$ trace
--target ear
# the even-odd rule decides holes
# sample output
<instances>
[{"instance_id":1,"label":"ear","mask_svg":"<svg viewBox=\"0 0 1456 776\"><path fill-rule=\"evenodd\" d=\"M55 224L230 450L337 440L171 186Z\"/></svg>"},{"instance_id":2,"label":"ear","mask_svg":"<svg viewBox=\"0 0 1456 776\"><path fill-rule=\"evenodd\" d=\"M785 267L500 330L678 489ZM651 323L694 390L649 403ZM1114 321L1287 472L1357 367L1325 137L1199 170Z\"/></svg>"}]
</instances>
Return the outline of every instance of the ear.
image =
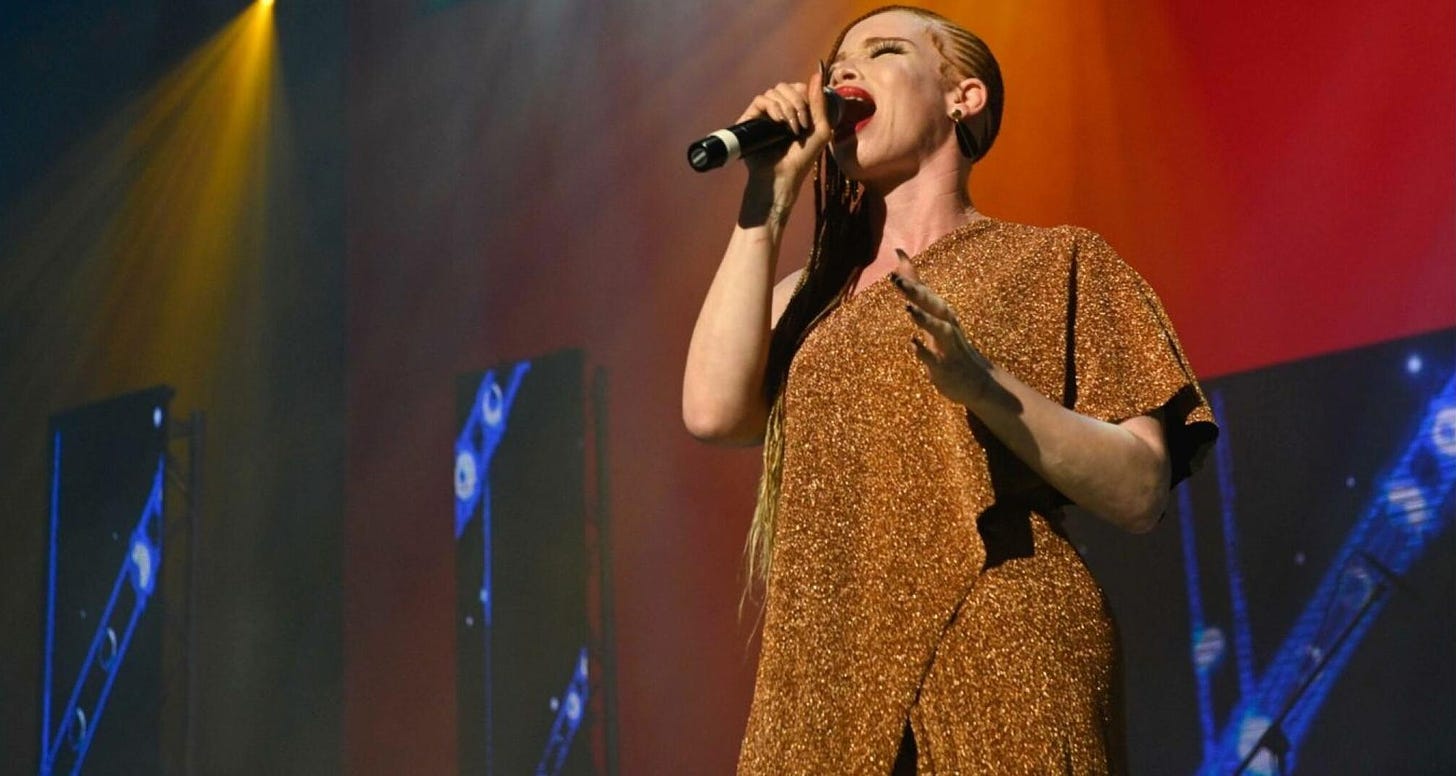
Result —
<instances>
[{"instance_id":1,"label":"ear","mask_svg":"<svg viewBox=\"0 0 1456 776\"><path fill-rule=\"evenodd\" d=\"M967 117L975 115L984 109L987 103L988 95L987 89L981 78L969 77L954 85L951 90L947 92L947 113L954 109L959 108L963 116Z\"/></svg>"}]
</instances>

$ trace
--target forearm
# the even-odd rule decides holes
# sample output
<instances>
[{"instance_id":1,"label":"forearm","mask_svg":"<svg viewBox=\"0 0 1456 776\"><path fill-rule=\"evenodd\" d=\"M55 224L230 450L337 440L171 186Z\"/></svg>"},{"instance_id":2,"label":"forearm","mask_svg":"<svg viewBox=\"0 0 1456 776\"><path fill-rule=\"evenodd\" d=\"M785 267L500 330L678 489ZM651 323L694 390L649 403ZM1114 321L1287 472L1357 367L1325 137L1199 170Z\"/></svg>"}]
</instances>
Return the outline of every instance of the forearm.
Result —
<instances>
[{"instance_id":1,"label":"forearm","mask_svg":"<svg viewBox=\"0 0 1456 776\"><path fill-rule=\"evenodd\" d=\"M753 442L761 435L768 410L762 388L770 336L773 288L782 233L792 199L777 199L772 185L760 186L751 181L745 191L739 217L695 324L687 356L683 387L683 420L691 433L708 441Z\"/></svg>"},{"instance_id":2,"label":"forearm","mask_svg":"<svg viewBox=\"0 0 1456 776\"><path fill-rule=\"evenodd\" d=\"M991 366L985 390L967 406L1007 447L1046 481L1073 502L1113 524L1135 533L1150 530L1164 511L1169 487L1169 468L1161 440L1161 425L1151 418L1137 418L1139 435L1130 426L1104 422L1075 412L1053 402L1003 369Z\"/></svg>"}]
</instances>

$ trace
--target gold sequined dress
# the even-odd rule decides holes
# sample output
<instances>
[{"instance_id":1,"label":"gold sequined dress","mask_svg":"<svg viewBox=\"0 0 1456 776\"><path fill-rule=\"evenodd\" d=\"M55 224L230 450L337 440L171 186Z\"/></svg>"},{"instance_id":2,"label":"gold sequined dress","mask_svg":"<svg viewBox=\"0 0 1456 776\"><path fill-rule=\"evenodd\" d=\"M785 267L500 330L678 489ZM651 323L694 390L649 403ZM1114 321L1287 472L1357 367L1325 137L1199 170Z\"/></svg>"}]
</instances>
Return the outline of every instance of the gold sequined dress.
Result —
<instances>
[{"instance_id":1,"label":"gold sequined dress","mask_svg":"<svg viewBox=\"0 0 1456 776\"><path fill-rule=\"evenodd\" d=\"M809 333L791 365L785 390L783 473L756 688L738 768L739 774L889 774L907 721L913 728L921 774L1107 773L1122 768L1118 640L1105 598L1059 527L1066 500L1038 477L961 407L939 396L908 344L915 330L895 289L885 280L868 285L840 304ZM1217 434L1211 413L1157 297L1099 236L1075 227L1039 228L984 218L950 232L913 260L921 279L950 302L969 338L988 358L1052 400L1111 423L1163 408L1175 481L1182 479Z\"/></svg>"}]
</instances>

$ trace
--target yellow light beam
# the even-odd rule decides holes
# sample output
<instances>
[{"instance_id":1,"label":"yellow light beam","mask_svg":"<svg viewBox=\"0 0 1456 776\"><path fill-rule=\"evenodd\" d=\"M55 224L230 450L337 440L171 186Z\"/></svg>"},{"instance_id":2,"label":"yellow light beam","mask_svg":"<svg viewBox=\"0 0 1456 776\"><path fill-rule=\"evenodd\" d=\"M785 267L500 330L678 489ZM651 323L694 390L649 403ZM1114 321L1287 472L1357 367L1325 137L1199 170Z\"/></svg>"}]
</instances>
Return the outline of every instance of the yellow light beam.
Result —
<instances>
[{"instance_id":1,"label":"yellow light beam","mask_svg":"<svg viewBox=\"0 0 1456 776\"><path fill-rule=\"evenodd\" d=\"M202 389L211 377L227 329L244 323L255 306L248 297L265 245L267 173L275 134L285 128L274 120L277 61L272 15L264 4L253 4L64 157L5 215L6 283L0 285L0 306L6 320L21 321L21 332L11 333L19 363L34 364L11 389L50 404L162 381Z\"/></svg>"}]
</instances>

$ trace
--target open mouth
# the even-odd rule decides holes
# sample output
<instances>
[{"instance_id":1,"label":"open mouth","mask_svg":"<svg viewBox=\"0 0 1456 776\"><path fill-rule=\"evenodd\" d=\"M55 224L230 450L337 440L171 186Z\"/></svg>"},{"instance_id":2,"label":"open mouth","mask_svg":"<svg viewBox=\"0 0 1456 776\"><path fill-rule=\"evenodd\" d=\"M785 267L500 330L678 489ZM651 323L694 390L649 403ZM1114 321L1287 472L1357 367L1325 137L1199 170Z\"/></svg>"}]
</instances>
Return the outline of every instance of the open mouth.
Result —
<instances>
[{"instance_id":1,"label":"open mouth","mask_svg":"<svg viewBox=\"0 0 1456 776\"><path fill-rule=\"evenodd\" d=\"M835 129L835 139L837 140L857 133L868 123L875 112L876 108L873 98L863 89L853 86L841 85L833 90L843 99L843 108Z\"/></svg>"}]
</instances>

